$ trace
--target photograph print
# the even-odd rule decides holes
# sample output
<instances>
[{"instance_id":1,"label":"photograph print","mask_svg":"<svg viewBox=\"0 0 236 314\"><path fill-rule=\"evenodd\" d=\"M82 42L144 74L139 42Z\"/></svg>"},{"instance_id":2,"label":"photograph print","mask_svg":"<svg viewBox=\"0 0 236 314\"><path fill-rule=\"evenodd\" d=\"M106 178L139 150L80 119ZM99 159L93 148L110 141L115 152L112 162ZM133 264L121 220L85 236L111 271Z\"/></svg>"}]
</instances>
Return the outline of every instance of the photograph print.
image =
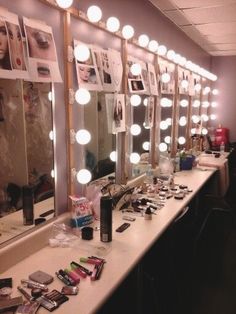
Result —
<instances>
[{"instance_id":1,"label":"photograph print","mask_svg":"<svg viewBox=\"0 0 236 314\"><path fill-rule=\"evenodd\" d=\"M131 93L135 93L137 94L146 92L144 80L142 76L142 72L140 75L133 75L131 72L131 66L136 63L139 63L140 61L136 59L129 56L128 59L127 63L128 79L128 84L129 92Z\"/></svg>"}]
</instances>

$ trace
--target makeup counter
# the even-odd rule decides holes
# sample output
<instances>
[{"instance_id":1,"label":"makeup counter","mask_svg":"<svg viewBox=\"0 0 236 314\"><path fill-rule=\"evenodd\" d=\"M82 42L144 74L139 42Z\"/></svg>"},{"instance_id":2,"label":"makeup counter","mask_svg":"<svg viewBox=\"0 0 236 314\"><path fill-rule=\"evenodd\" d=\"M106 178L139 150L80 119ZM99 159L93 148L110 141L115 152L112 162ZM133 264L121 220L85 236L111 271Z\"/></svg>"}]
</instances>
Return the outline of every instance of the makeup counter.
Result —
<instances>
[{"instance_id":1,"label":"makeup counter","mask_svg":"<svg viewBox=\"0 0 236 314\"><path fill-rule=\"evenodd\" d=\"M12 277L13 281L13 291L10 297L15 297L21 295L17 288L20 284L22 279L28 279L29 274L39 270L43 271L54 277L53 281L48 287L50 291L55 289L60 291L64 285L55 275L58 270L69 268L72 261L82 264L85 267L93 271L94 265L79 262L81 257L98 256L106 261L99 279L92 281L89 277L80 279L78 296L74 295L69 296L69 300L54 311L57 313L96 313L140 261L168 227L185 209L192 199L196 197L201 189L208 184L210 178L213 178L217 170L215 167L201 167L199 166L190 171L183 171L175 173L174 179L175 185L187 185L189 192L181 199L170 198L165 201L164 205L160 210L156 210L151 220L147 220L140 216L127 212L113 210L112 227L112 241L108 243L101 242L99 229L100 225L99 220L93 223L94 230L93 235L93 240L89 241L79 238L69 247L64 248L60 247L53 248L46 244L45 246L21 261L8 269L5 264L6 270L1 274L1 278L7 278ZM125 215L130 217L135 217L135 221L127 221L131 224L127 229L122 232L116 232L116 229L126 221L121 218ZM35 245L41 241L32 234L26 246ZM9 252L6 251L4 260L10 263L10 259L13 253L9 248ZM40 314L49 312L41 306L38 312ZM47 235L47 242L51 231L44 231ZM17 249L15 244L15 251L19 255L21 250ZM46 238L43 233L37 237ZM65 221L69 216L65 216ZM48 228L52 228L49 224ZM1 255L0 258L3 262Z\"/></svg>"}]
</instances>

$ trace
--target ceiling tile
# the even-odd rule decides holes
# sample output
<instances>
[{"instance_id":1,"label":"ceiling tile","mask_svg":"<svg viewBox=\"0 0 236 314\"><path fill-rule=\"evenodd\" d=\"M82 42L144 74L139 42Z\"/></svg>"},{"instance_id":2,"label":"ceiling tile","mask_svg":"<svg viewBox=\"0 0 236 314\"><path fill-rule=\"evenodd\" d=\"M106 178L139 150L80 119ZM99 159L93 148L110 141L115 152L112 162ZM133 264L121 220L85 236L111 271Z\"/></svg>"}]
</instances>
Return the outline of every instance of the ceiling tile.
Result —
<instances>
[{"instance_id":1,"label":"ceiling tile","mask_svg":"<svg viewBox=\"0 0 236 314\"><path fill-rule=\"evenodd\" d=\"M212 6L224 5L232 3L236 3L236 0L172 0L172 2L176 4L177 7L182 9L189 8L196 8Z\"/></svg>"},{"instance_id":2,"label":"ceiling tile","mask_svg":"<svg viewBox=\"0 0 236 314\"><path fill-rule=\"evenodd\" d=\"M172 11L164 11L164 14L172 21L176 24L180 26L183 25L189 25L190 23L183 13L180 12L182 11L176 10Z\"/></svg>"},{"instance_id":3,"label":"ceiling tile","mask_svg":"<svg viewBox=\"0 0 236 314\"><path fill-rule=\"evenodd\" d=\"M170 2L171 1L165 0L149 0L153 5L162 10L171 10L176 9L175 5Z\"/></svg>"},{"instance_id":4,"label":"ceiling tile","mask_svg":"<svg viewBox=\"0 0 236 314\"><path fill-rule=\"evenodd\" d=\"M181 29L191 38L195 41L197 41L199 45L203 44L207 45L208 44L208 40L203 36L202 35L194 26L182 26Z\"/></svg>"},{"instance_id":5,"label":"ceiling tile","mask_svg":"<svg viewBox=\"0 0 236 314\"><path fill-rule=\"evenodd\" d=\"M215 50L217 51L209 51L207 52L214 56L235 56L236 54L236 50L232 50L231 52L231 50L221 51Z\"/></svg>"},{"instance_id":6,"label":"ceiling tile","mask_svg":"<svg viewBox=\"0 0 236 314\"><path fill-rule=\"evenodd\" d=\"M183 11L187 18L195 24L211 23L218 22L236 22L236 3L228 5L206 8L189 9L183 10Z\"/></svg>"},{"instance_id":7,"label":"ceiling tile","mask_svg":"<svg viewBox=\"0 0 236 314\"><path fill-rule=\"evenodd\" d=\"M229 43L231 44L215 44L214 46L219 50L236 50L236 42L235 44L231 43L233 44Z\"/></svg>"},{"instance_id":8,"label":"ceiling tile","mask_svg":"<svg viewBox=\"0 0 236 314\"><path fill-rule=\"evenodd\" d=\"M210 42L213 43L236 43L236 30L235 28L235 33L233 34L217 35L210 35L204 37Z\"/></svg>"},{"instance_id":9,"label":"ceiling tile","mask_svg":"<svg viewBox=\"0 0 236 314\"><path fill-rule=\"evenodd\" d=\"M196 25L196 29L197 29L204 35L221 35L230 34L234 33L234 32L236 28L236 22L231 22L229 23L213 23L198 25Z\"/></svg>"}]
</instances>

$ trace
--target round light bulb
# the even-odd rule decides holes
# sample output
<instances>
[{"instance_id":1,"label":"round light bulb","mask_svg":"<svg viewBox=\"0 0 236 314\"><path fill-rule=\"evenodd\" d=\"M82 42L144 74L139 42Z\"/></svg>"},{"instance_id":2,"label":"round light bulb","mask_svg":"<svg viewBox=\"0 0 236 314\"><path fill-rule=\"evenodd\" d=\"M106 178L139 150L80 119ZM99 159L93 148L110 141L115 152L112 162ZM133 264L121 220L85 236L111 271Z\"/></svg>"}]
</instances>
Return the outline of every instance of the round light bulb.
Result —
<instances>
[{"instance_id":1,"label":"round light bulb","mask_svg":"<svg viewBox=\"0 0 236 314\"><path fill-rule=\"evenodd\" d=\"M187 124L187 120L185 116L181 116L183 117L180 117L179 121L179 125L181 126L185 126Z\"/></svg>"},{"instance_id":2,"label":"round light bulb","mask_svg":"<svg viewBox=\"0 0 236 314\"><path fill-rule=\"evenodd\" d=\"M203 94L206 95L211 91L209 90L211 90L209 86L206 86L203 91Z\"/></svg>"},{"instance_id":3,"label":"round light bulb","mask_svg":"<svg viewBox=\"0 0 236 314\"><path fill-rule=\"evenodd\" d=\"M166 144L170 144L171 142L171 137L169 136L165 136L164 141Z\"/></svg>"},{"instance_id":4,"label":"round light bulb","mask_svg":"<svg viewBox=\"0 0 236 314\"><path fill-rule=\"evenodd\" d=\"M200 106L200 101L198 100L194 100L193 104L193 108L194 107L196 108Z\"/></svg>"},{"instance_id":5,"label":"round light bulb","mask_svg":"<svg viewBox=\"0 0 236 314\"><path fill-rule=\"evenodd\" d=\"M153 52L157 52L158 46L158 42L155 40L151 40L148 45L148 49Z\"/></svg>"},{"instance_id":6,"label":"round light bulb","mask_svg":"<svg viewBox=\"0 0 236 314\"><path fill-rule=\"evenodd\" d=\"M124 38L128 40L129 39L131 39L134 35L134 28L130 25L125 25L122 30L122 34Z\"/></svg>"},{"instance_id":7,"label":"round light bulb","mask_svg":"<svg viewBox=\"0 0 236 314\"><path fill-rule=\"evenodd\" d=\"M181 66L185 66L187 61L185 57L181 57L179 63Z\"/></svg>"},{"instance_id":8,"label":"round light bulb","mask_svg":"<svg viewBox=\"0 0 236 314\"><path fill-rule=\"evenodd\" d=\"M185 137L181 136L178 138L178 142L181 146L182 145L186 143L186 141Z\"/></svg>"},{"instance_id":9,"label":"round light bulb","mask_svg":"<svg viewBox=\"0 0 236 314\"><path fill-rule=\"evenodd\" d=\"M213 89L212 92L213 95L218 95L219 93L218 89Z\"/></svg>"},{"instance_id":10,"label":"round light bulb","mask_svg":"<svg viewBox=\"0 0 236 314\"><path fill-rule=\"evenodd\" d=\"M118 19L119 18L113 17L109 17L106 23L106 25L107 29L111 32L113 32L113 33L118 31L120 27L120 23Z\"/></svg>"},{"instance_id":11,"label":"round light bulb","mask_svg":"<svg viewBox=\"0 0 236 314\"><path fill-rule=\"evenodd\" d=\"M182 88L187 89L189 85L189 82L188 81L184 79L184 80L181 81L181 86Z\"/></svg>"},{"instance_id":12,"label":"round light bulb","mask_svg":"<svg viewBox=\"0 0 236 314\"><path fill-rule=\"evenodd\" d=\"M170 80L170 74L168 73L163 73L161 76L161 81L164 83L168 83Z\"/></svg>"},{"instance_id":13,"label":"round light bulb","mask_svg":"<svg viewBox=\"0 0 236 314\"><path fill-rule=\"evenodd\" d=\"M191 131L192 136L193 135L196 134L196 128L192 128Z\"/></svg>"},{"instance_id":14,"label":"round light bulb","mask_svg":"<svg viewBox=\"0 0 236 314\"><path fill-rule=\"evenodd\" d=\"M175 51L173 50L168 50L167 54L167 58L172 61L174 60L175 55Z\"/></svg>"},{"instance_id":15,"label":"round light bulb","mask_svg":"<svg viewBox=\"0 0 236 314\"><path fill-rule=\"evenodd\" d=\"M70 7L72 5L73 1L74 0L56 0L56 2L58 5L60 7L64 9L66 9Z\"/></svg>"},{"instance_id":16,"label":"round light bulb","mask_svg":"<svg viewBox=\"0 0 236 314\"><path fill-rule=\"evenodd\" d=\"M202 104L203 109L204 108L208 108L210 104L209 103L208 101L203 101Z\"/></svg>"},{"instance_id":17,"label":"round light bulb","mask_svg":"<svg viewBox=\"0 0 236 314\"><path fill-rule=\"evenodd\" d=\"M209 118L206 114L202 114L201 117L201 119L205 122L206 122L210 119Z\"/></svg>"},{"instance_id":18,"label":"round light bulb","mask_svg":"<svg viewBox=\"0 0 236 314\"><path fill-rule=\"evenodd\" d=\"M130 69L131 73L135 76L137 76L141 74L141 69L142 71L141 65L137 63L136 63L132 64L132 65Z\"/></svg>"},{"instance_id":19,"label":"round light bulb","mask_svg":"<svg viewBox=\"0 0 236 314\"><path fill-rule=\"evenodd\" d=\"M130 157L130 161L132 164L136 164L139 163L140 159L140 155L137 153L131 153Z\"/></svg>"},{"instance_id":20,"label":"round light bulb","mask_svg":"<svg viewBox=\"0 0 236 314\"><path fill-rule=\"evenodd\" d=\"M90 51L88 47L84 44L79 44L75 47L74 51L74 55L77 61L78 60L80 62L84 62L88 60L90 56Z\"/></svg>"},{"instance_id":21,"label":"round light bulb","mask_svg":"<svg viewBox=\"0 0 236 314\"><path fill-rule=\"evenodd\" d=\"M166 130L168 127L168 123L165 121L161 121L160 124L160 129L162 130Z\"/></svg>"},{"instance_id":22,"label":"round light bulb","mask_svg":"<svg viewBox=\"0 0 236 314\"><path fill-rule=\"evenodd\" d=\"M87 16L90 22L96 23L100 21L102 17L102 13L101 9L97 6L93 5L94 6L90 6L87 11Z\"/></svg>"},{"instance_id":23,"label":"round light bulb","mask_svg":"<svg viewBox=\"0 0 236 314\"><path fill-rule=\"evenodd\" d=\"M55 176L55 172L53 168L51 171L51 177L54 178Z\"/></svg>"},{"instance_id":24,"label":"round light bulb","mask_svg":"<svg viewBox=\"0 0 236 314\"><path fill-rule=\"evenodd\" d=\"M159 151L162 152L163 152L167 151L168 147L167 144L162 142L163 143L160 143L158 147L159 147Z\"/></svg>"},{"instance_id":25,"label":"round light bulb","mask_svg":"<svg viewBox=\"0 0 236 314\"><path fill-rule=\"evenodd\" d=\"M90 171L86 169L82 169L77 173L76 178L77 176L77 181L81 184L86 184L91 181L92 177L92 175Z\"/></svg>"},{"instance_id":26,"label":"round light bulb","mask_svg":"<svg viewBox=\"0 0 236 314\"><path fill-rule=\"evenodd\" d=\"M211 114L210 117L211 120L216 120L217 116L215 114Z\"/></svg>"},{"instance_id":27,"label":"round light bulb","mask_svg":"<svg viewBox=\"0 0 236 314\"><path fill-rule=\"evenodd\" d=\"M49 139L53 141L54 139L54 133L52 129L49 133Z\"/></svg>"},{"instance_id":28,"label":"round light bulb","mask_svg":"<svg viewBox=\"0 0 236 314\"><path fill-rule=\"evenodd\" d=\"M143 122L143 127L146 129L150 129L151 128L149 123Z\"/></svg>"},{"instance_id":29,"label":"round light bulb","mask_svg":"<svg viewBox=\"0 0 236 314\"><path fill-rule=\"evenodd\" d=\"M145 34L143 34L139 36L138 41L139 45L142 47L147 47L149 43L149 37Z\"/></svg>"},{"instance_id":30,"label":"round light bulb","mask_svg":"<svg viewBox=\"0 0 236 314\"><path fill-rule=\"evenodd\" d=\"M167 50L166 46L162 45L159 45L161 46L158 46L157 52L160 56L164 56L166 54Z\"/></svg>"},{"instance_id":31,"label":"round light bulb","mask_svg":"<svg viewBox=\"0 0 236 314\"><path fill-rule=\"evenodd\" d=\"M141 103L141 97L138 95L135 94L130 97L130 101L131 105L135 107L140 105Z\"/></svg>"},{"instance_id":32,"label":"round light bulb","mask_svg":"<svg viewBox=\"0 0 236 314\"><path fill-rule=\"evenodd\" d=\"M212 102L211 105L212 109L213 108L217 107L217 102Z\"/></svg>"},{"instance_id":33,"label":"round light bulb","mask_svg":"<svg viewBox=\"0 0 236 314\"><path fill-rule=\"evenodd\" d=\"M137 124L133 124L132 126L131 124L130 131L133 136L136 136L140 134L141 132L141 127Z\"/></svg>"},{"instance_id":34,"label":"round light bulb","mask_svg":"<svg viewBox=\"0 0 236 314\"><path fill-rule=\"evenodd\" d=\"M165 120L169 127L170 126L172 125L172 119L170 118L168 118Z\"/></svg>"},{"instance_id":35,"label":"round light bulb","mask_svg":"<svg viewBox=\"0 0 236 314\"><path fill-rule=\"evenodd\" d=\"M196 115L193 115L192 118L193 123L199 123L200 119L200 117Z\"/></svg>"},{"instance_id":36,"label":"round light bulb","mask_svg":"<svg viewBox=\"0 0 236 314\"><path fill-rule=\"evenodd\" d=\"M181 55L179 54L175 54L173 61L178 64L179 63L181 59Z\"/></svg>"},{"instance_id":37,"label":"round light bulb","mask_svg":"<svg viewBox=\"0 0 236 314\"><path fill-rule=\"evenodd\" d=\"M208 134L208 130L206 128L202 128L202 132L201 130L202 135L207 135Z\"/></svg>"},{"instance_id":38,"label":"round light bulb","mask_svg":"<svg viewBox=\"0 0 236 314\"><path fill-rule=\"evenodd\" d=\"M148 98L146 97L143 101L143 105L146 107L148 104Z\"/></svg>"},{"instance_id":39,"label":"round light bulb","mask_svg":"<svg viewBox=\"0 0 236 314\"><path fill-rule=\"evenodd\" d=\"M147 141L146 141L142 144L142 148L146 151L149 151L150 147L150 143Z\"/></svg>"},{"instance_id":40,"label":"round light bulb","mask_svg":"<svg viewBox=\"0 0 236 314\"><path fill-rule=\"evenodd\" d=\"M91 100L91 96L89 91L87 89L83 88L79 88L76 92L75 95L75 99L78 104L82 105L86 105Z\"/></svg>"},{"instance_id":41,"label":"round light bulb","mask_svg":"<svg viewBox=\"0 0 236 314\"><path fill-rule=\"evenodd\" d=\"M109 158L110 156L111 161L116 162L117 160L117 152L115 151L113 151L111 152Z\"/></svg>"},{"instance_id":42,"label":"round light bulb","mask_svg":"<svg viewBox=\"0 0 236 314\"><path fill-rule=\"evenodd\" d=\"M201 84L197 83L194 87L194 88L196 92L200 92L201 88Z\"/></svg>"},{"instance_id":43,"label":"round light bulb","mask_svg":"<svg viewBox=\"0 0 236 314\"><path fill-rule=\"evenodd\" d=\"M169 99L165 97L163 97L162 99L161 97L160 103L161 107L171 107L172 105L172 101Z\"/></svg>"},{"instance_id":44,"label":"round light bulb","mask_svg":"<svg viewBox=\"0 0 236 314\"><path fill-rule=\"evenodd\" d=\"M182 99L180 102L180 106L183 107L187 107L188 105L188 100L186 99Z\"/></svg>"},{"instance_id":45,"label":"round light bulb","mask_svg":"<svg viewBox=\"0 0 236 314\"><path fill-rule=\"evenodd\" d=\"M83 129L79 130L76 134L76 139L77 143L82 144L80 145L85 145L89 143L91 139L91 135L90 132L85 129Z\"/></svg>"}]
</instances>

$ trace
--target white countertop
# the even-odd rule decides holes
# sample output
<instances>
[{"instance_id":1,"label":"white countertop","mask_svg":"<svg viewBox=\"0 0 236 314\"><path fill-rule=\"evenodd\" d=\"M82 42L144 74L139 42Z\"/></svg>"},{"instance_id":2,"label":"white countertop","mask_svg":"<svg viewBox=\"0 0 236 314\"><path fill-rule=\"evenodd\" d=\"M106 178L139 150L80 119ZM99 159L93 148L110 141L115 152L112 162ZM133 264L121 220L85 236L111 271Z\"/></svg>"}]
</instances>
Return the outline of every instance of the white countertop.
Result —
<instances>
[{"instance_id":1,"label":"white countertop","mask_svg":"<svg viewBox=\"0 0 236 314\"><path fill-rule=\"evenodd\" d=\"M48 246L25 259L1 274L1 278L8 277L13 277L14 290L12 296L20 295L16 288L20 283L20 279L28 278L29 274L37 270L42 270L48 273L55 276L55 280L49 286L49 290L56 289L61 290L63 284L57 279L55 275L55 271L69 267L71 261L79 262L79 258L83 256L98 255L105 258L107 262L105 265L100 279L92 282L89 277L82 279L79 285L79 294L76 296L71 296L69 301L61 305L55 312L59 314L72 313L82 313L84 314L95 313L143 256L145 253L189 202L210 177L214 173L215 169L208 169L204 171L197 169L190 171L182 171L175 174L175 182L181 184L185 184L194 191L190 193L182 200L177 200L173 198L167 200L166 204L156 215L152 215L152 220L146 220L142 217L136 217L135 221L131 222L131 226L122 233L115 232L115 229L123 223L121 212L113 211L113 241L108 244L100 242L100 235L99 231L94 231L94 240L88 241L79 239L74 242L74 246L69 248L51 248ZM45 309L39 308L38 314L49 313ZM91 268L87 263L86 267ZM94 223L98 225L99 221Z\"/></svg>"}]
</instances>

